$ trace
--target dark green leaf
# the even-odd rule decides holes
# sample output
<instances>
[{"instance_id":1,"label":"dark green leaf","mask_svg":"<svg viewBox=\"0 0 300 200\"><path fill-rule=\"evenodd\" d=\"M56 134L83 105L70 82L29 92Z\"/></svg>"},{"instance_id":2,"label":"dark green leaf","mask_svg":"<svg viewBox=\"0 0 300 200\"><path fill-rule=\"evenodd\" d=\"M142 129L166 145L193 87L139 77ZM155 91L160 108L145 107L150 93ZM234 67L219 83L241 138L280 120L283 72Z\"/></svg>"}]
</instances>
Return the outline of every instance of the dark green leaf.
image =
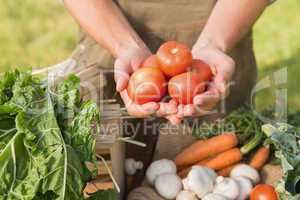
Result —
<instances>
[{"instance_id":1,"label":"dark green leaf","mask_svg":"<svg viewBox=\"0 0 300 200\"><path fill-rule=\"evenodd\" d=\"M69 132L71 140L71 144L78 153L80 158L86 159L82 161L95 161L95 140L93 139L93 135L94 135L100 131L99 122L100 124L100 115L99 110L97 106L94 102L88 101L87 102L83 104L81 108L79 113L76 115L69 130Z\"/></svg>"},{"instance_id":2,"label":"dark green leaf","mask_svg":"<svg viewBox=\"0 0 300 200\"><path fill-rule=\"evenodd\" d=\"M63 132L64 132L69 128L72 121L80 107L80 97L79 88L80 80L77 76L73 75L70 75L69 77L57 86L56 90L52 92L52 97L55 103L55 110L57 115L57 119L60 127L61 127Z\"/></svg>"},{"instance_id":3,"label":"dark green leaf","mask_svg":"<svg viewBox=\"0 0 300 200\"><path fill-rule=\"evenodd\" d=\"M103 191L100 191L92 195L87 199L89 200L117 200L117 192L114 190L107 190Z\"/></svg>"},{"instance_id":4,"label":"dark green leaf","mask_svg":"<svg viewBox=\"0 0 300 200\"><path fill-rule=\"evenodd\" d=\"M81 105L79 97L79 79L75 76L70 76L53 91L46 90L47 85L42 84L42 82L32 77L30 73L21 73L16 71L11 73L6 74L0 84L0 199L17 200L29 200L33 199L38 200L79 200L83 199L82 191L86 183L91 177L91 173L85 165L85 161L95 161L95 141L91 134L99 128L99 112L96 104L89 102Z\"/></svg>"}]
</instances>

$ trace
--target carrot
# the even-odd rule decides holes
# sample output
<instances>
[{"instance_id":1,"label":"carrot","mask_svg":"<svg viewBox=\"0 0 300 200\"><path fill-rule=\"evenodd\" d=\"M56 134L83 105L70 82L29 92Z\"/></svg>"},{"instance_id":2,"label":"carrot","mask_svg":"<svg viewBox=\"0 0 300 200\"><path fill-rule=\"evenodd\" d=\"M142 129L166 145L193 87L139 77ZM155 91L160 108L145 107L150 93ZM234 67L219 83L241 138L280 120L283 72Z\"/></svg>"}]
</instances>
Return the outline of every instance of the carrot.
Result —
<instances>
[{"instance_id":1,"label":"carrot","mask_svg":"<svg viewBox=\"0 0 300 200\"><path fill-rule=\"evenodd\" d=\"M177 166L191 165L209 157L225 151L237 146L238 142L238 138L237 137L234 133L227 133L217 136L216 136L206 140L201 140L195 143L176 156L175 160L174 161Z\"/></svg>"},{"instance_id":2,"label":"carrot","mask_svg":"<svg viewBox=\"0 0 300 200\"><path fill-rule=\"evenodd\" d=\"M241 163L236 163L238 164L234 164L222 169L218 171L217 170L217 174L220 176L227 177L229 176L232 169L239 164Z\"/></svg>"},{"instance_id":3,"label":"carrot","mask_svg":"<svg viewBox=\"0 0 300 200\"><path fill-rule=\"evenodd\" d=\"M223 174L227 174L231 170L235 164L240 162L243 158L243 155L239 148L234 148L232 149L231 149L219 154L213 158L201 161L195 164L196 165L200 166L204 166L217 171ZM182 170L178 173L178 176L182 178L186 177L192 167L189 167ZM220 171L223 170L225 171Z\"/></svg>"},{"instance_id":4,"label":"carrot","mask_svg":"<svg viewBox=\"0 0 300 200\"><path fill-rule=\"evenodd\" d=\"M232 165L236 163L241 161L243 159L243 155L239 148L234 148L219 154L213 159L209 161L205 164L205 166L214 170L219 170Z\"/></svg>"},{"instance_id":5,"label":"carrot","mask_svg":"<svg viewBox=\"0 0 300 200\"><path fill-rule=\"evenodd\" d=\"M263 134L260 132L256 132L253 138L246 144L239 149L237 148L233 148L222 151L224 152L219 152L214 154L210 154L210 157L210 158L203 160L203 159L194 165L200 165L205 166L214 170L220 170L230 166L239 162L243 159L243 156L247 154L251 151L258 145L260 144L263 137ZM178 174L181 178L185 177L188 173L192 167L188 167L188 168L181 170ZM216 141L215 139L214 141L209 143L211 146L209 147L217 148L213 142ZM187 152L191 152L191 149L188 148L189 151L185 151L180 154L184 154L184 153L188 155ZM201 141L201 145L208 145L205 141ZM217 152L217 150L211 151L213 150L209 150L205 149L210 153L215 152ZM199 145L199 149L204 147ZM216 137L209 139L210 140L220 136L216 136ZM226 135L221 135L221 136L225 136ZM209 156L206 156L206 158L209 157ZM215 155L214 157L211 155ZM204 151L203 149L202 154ZM200 152L199 150L198 153Z\"/></svg>"},{"instance_id":6,"label":"carrot","mask_svg":"<svg viewBox=\"0 0 300 200\"><path fill-rule=\"evenodd\" d=\"M214 170L219 170L227 167L237 163L242 160L243 156L239 148L234 148L232 149L231 149L219 154L216 156L212 158L201 161L195 164L196 165L200 166L204 166ZM190 170L191 170L191 166L187 168L182 170L178 173L178 176L182 178L186 177Z\"/></svg>"},{"instance_id":7,"label":"carrot","mask_svg":"<svg viewBox=\"0 0 300 200\"><path fill-rule=\"evenodd\" d=\"M258 170L260 170L266 163L269 157L270 153L270 151L268 147L262 147L258 149L258 150L255 154L250 161L249 165Z\"/></svg>"},{"instance_id":8,"label":"carrot","mask_svg":"<svg viewBox=\"0 0 300 200\"><path fill-rule=\"evenodd\" d=\"M243 156L247 154L251 151L258 145L260 144L263 137L263 136L262 132L258 131L259 132L256 132L253 138L246 144L239 149L238 148L234 148L218 155L213 159L207 163L206 164L205 166L215 170L219 170L227 167L241 161L243 158Z\"/></svg>"}]
</instances>

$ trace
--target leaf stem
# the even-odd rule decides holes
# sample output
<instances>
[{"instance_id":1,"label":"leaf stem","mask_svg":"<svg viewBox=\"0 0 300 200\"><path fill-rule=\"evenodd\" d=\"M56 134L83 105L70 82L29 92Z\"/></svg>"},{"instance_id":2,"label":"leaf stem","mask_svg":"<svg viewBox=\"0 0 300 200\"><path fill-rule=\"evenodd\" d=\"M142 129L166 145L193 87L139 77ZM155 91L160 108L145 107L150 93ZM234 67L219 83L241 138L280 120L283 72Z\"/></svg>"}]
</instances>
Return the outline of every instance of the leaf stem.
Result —
<instances>
[{"instance_id":1,"label":"leaf stem","mask_svg":"<svg viewBox=\"0 0 300 200\"><path fill-rule=\"evenodd\" d=\"M247 154L259 145L262 141L263 137L263 133L261 131L257 131L254 136L248 143L241 147L240 151L241 151L243 155Z\"/></svg>"},{"instance_id":2,"label":"leaf stem","mask_svg":"<svg viewBox=\"0 0 300 200\"><path fill-rule=\"evenodd\" d=\"M276 128L270 124L266 124L262 126L262 131L268 136L266 137L271 137L274 131L276 131Z\"/></svg>"}]
</instances>

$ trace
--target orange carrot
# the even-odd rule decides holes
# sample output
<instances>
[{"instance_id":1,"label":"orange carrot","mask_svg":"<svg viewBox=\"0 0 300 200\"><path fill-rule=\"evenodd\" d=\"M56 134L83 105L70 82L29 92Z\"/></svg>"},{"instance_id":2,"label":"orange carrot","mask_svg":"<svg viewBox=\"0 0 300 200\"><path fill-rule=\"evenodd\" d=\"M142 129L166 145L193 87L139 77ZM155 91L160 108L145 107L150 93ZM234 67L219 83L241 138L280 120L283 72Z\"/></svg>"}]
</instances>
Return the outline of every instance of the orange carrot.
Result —
<instances>
[{"instance_id":1,"label":"orange carrot","mask_svg":"<svg viewBox=\"0 0 300 200\"><path fill-rule=\"evenodd\" d=\"M177 166L191 165L209 157L225 151L230 149L238 145L238 140L237 136L233 133L228 133L217 136L216 136L206 140L200 140L184 150L183 152L176 156L175 160L174 161Z\"/></svg>"},{"instance_id":2,"label":"orange carrot","mask_svg":"<svg viewBox=\"0 0 300 200\"><path fill-rule=\"evenodd\" d=\"M233 165L241 161L243 157L243 155L239 148L235 148L231 149L219 154L216 156L212 158L201 161L194 165L204 166L214 170L220 170L232 165ZM182 170L178 173L178 177L179 176L182 178L186 177L189 172L191 168L192 167L188 167L188 168Z\"/></svg>"},{"instance_id":3,"label":"orange carrot","mask_svg":"<svg viewBox=\"0 0 300 200\"><path fill-rule=\"evenodd\" d=\"M257 152L255 154L250 161L250 164L249 165L258 170L260 170L266 163L269 157L270 153L270 152L269 148L265 147L260 147L262 148L259 148Z\"/></svg>"},{"instance_id":4,"label":"orange carrot","mask_svg":"<svg viewBox=\"0 0 300 200\"><path fill-rule=\"evenodd\" d=\"M243 159L243 155L239 148L234 148L219 154L213 159L209 161L205 164L205 166L214 170L219 170L234 164L241 161Z\"/></svg>"},{"instance_id":5,"label":"orange carrot","mask_svg":"<svg viewBox=\"0 0 300 200\"><path fill-rule=\"evenodd\" d=\"M217 170L217 174L220 176L227 177L229 176L231 171L236 165L241 164L239 163L235 164L234 164L230 166L229 166L218 171Z\"/></svg>"}]
</instances>

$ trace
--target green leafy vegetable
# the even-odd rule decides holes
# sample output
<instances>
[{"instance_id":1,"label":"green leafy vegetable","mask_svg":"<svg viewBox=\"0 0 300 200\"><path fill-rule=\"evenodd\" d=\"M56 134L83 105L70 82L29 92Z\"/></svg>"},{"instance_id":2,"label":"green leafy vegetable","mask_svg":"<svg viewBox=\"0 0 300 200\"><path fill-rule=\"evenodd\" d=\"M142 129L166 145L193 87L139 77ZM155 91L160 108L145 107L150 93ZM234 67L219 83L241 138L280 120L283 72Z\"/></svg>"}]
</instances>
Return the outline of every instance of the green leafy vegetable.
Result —
<instances>
[{"instance_id":1,"label":"green leafy vegetable","mask_svg":"<svg viewBox=\"0 0 300 200\"><path fill-rule=\"evenodd\" d=\"M0 83L0 199L7 200L49 200L79 200L84 198L82 192L85 186L86 182L93 178L93 173L86 167L85 162L95 162L95 141L92 136L94 132L99 130L99 111L95 103L91 102L80 102L79 85L79 79L73 74L51 91L39 80L32 77L30 73L16 71L6 73ZM114 192L107 191L96 195L109 195L113 196Z\"/></svg>"},{"instance_id":2,"label":"green leafy vegetable","mask_svg":"<svg viewBox=\"0 0 300 200\"><path fill-rule=\"evenodd\" d=\"M58 122L63 131L63 132L67 130L80 107L80 97L79 88L80 80L77 76L73 75L70 75L67 79L57 86L56 90L52 94L52 98L55 103L55 108Z\"/></svg>"},{"instance_id":3,"label":"green leafy vegetable","mask_svg":"<svg viewBox=\"0 0 300 200\"><path fill-rule=\"evenodd\" d=\"M249 139L249 138L253 137L256 133L261 132L261 125L263 124L255 114L249 109L245 107L242 107L238 109L229 114L228 116L223 119L219 119L213 122L209 123L205 122L201 124L201 126L193 129L193 135L198 138L203 139L205 139L216 135L221 134L224 132L235 132L238 136L240 140L241 143L246 144Z\"/></svg>"},{"instance_id":4,"label":"green leafy vegetable","mask_svg":"<svg viewBox=\"0 0 300 200\"><path fill-rule=\"evenodd\" d=\"M92 195L87 199L89 200L116 200L117 198L117 193L113 190L106 190L104 191L100 191Z\"/></svg>"},{"instance_id":5,"label":"green leafy vegetable","mask_svg":"<svg viewBox=\"0 0 300 200\"><path fill-rule=\"evenodd\" d=\"M95 140L93 139L93 135L90 133L96 133L100 131L99 121L100 117L99 109L95 103L90 101L86 101L81 107L80 111L75 117L69 130L71 142L71 145L75 148L79 155L79 157L84 158L87 160L92 162L96 160L95 153ZM93 125L95 126L90 126Z\"/></svg>"},{"instance_id":6,"label":"green leafy vegetable","mask_svg":"<svg viewBox=\"0 0 300 200\"><path fill-rule=\"evenodd\" d=\"M1 105L8 101L12 96L12 88L15 82L17 77L19 76L19 72L17 71L13 72L9 72L5 73L3 77L2 76L2 81L0 83L0 103Z\"/></svg>"},{"instance_id":7,"label":"green leafy vegetable","mask_svg":"<svg viewBox=\"0 0 300 200\"><path fill-rule=\"evenodd\" d=\"M262 129L268 137L269 142L275 146L276 150L275 154L281 161L281 166L283 170L284 175L281 184L281 196L289 196L295 198L292 196L299 195L300 173L300 147L299 142L300 138L300 134L295 127L285 123L278 123L274 125L269 124L263 125Z\"/></svg>"}]
</instances>

